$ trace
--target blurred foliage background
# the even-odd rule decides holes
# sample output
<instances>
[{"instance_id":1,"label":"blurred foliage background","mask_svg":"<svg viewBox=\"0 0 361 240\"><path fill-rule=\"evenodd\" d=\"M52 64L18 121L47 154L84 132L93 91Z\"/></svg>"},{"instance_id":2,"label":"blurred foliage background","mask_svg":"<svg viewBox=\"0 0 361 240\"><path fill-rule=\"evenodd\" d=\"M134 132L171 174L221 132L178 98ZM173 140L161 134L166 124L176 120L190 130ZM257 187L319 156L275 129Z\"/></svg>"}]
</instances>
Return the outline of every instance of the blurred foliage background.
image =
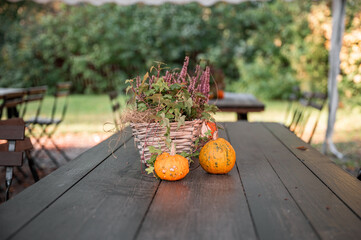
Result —
<instances>
[{"instance_id":1,"label":"blurred foliage background","mask_svg":"<svg viewBox=\"0 0 361 240\"><path fill-rule=\"evenodd\" d=\"M331 1L289 1L247 2L236 5L221 3L216 4L211 7L203 7L196 3L181 5L166 4L158 6L135 5L121 6L110 4L95 6L84 4L69 6L59 2L43 5L27 1L12 3L2 0L0 6L0 87L26 87L46 84L51 87L60 81L73 81L74 93L103 93L113 89L123 90L125 79L142 74L158 61L164 62L171 67L181 66L185 55L190 56L193 63L200 62L210 64L225 77L226 90L250 92L263 99L285 99L294 85L300 85L303 90L311 90L326 91L331 30ZM349 0L347 4L346 28L341 56L341 73L339 77L339 88L342 101L352 106L361 105L361 3L356 0Z\"/></svg>"}]
</instances>

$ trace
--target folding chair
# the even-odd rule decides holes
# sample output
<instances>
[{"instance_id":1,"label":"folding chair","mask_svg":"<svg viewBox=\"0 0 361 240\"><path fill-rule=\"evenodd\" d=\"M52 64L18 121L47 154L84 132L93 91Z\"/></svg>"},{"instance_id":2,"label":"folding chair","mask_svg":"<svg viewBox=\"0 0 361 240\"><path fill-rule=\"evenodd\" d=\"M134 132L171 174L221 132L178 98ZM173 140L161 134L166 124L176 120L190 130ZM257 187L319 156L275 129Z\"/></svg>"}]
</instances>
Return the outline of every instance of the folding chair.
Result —
<instances>
[{"instance_id":1,"label":"folding chair","mask_svg":"<svg viewBox=\"0 0 361 240\"><path fill-rule=\"evenodd\" d=\"M289 122L291 117L292 120L292 114L290 118L290 114L293 112L296 105L300 98L301 94L300 88L298 86L294 86L290 95L288 99L288 104L286 109L285 116L284 125L288 127L290 124Z\"/></svg>"},{"instance_id":2,"label":"folding chair","mask_svg":"<svg viewBox=\"0 0 361 240\"><path fill-rule=\"evenodd\" d=\"M28 128L30 128L31 124L35 124L40 114L43 101L44 98L47 90L47 86L41 86L37 87L32 87L27 89L23 102L24 102L23 107L21 112L21 116L24 120ZM35 108L35 115L31 116L32 117L27 117L27 115L29 107Z\"/></svg>"},{"instance_id":3,"label":"folding chair","mask_svg":"<svg viewBox=\"0 0 361 240\"><path fill-rule=\"evenodd\" d=\"M65 82L63 83L58 83L56 86L56 91L54 95L54 100L50 118L37 117L35 124L41 128L41 132L39 136L34 136L36 141L40 146L40 148L38 152L36 152L35 157L40 153L40 151L44 151L49 157L56 166L57 167L61 166L57 160L49 150L45 148L45 143L49 140L66 161L70 161L70 158L66 154L55 142L52 137L56 131L58 127L64 120L68 104L68 97L70 93L70 89L72 85L70 82ZM44 142L40 142L42 137L45 138Z\"/></svg>"},{"instance_id":4,"label":"folding chair","mask_svg":"<svg viewBox=\"0 0 361 240\"><path fill-rule=\"evenodd\" d=\"M21 118L23 118L25 122L26 128L31 136L36 136L33 132L33 128L34 128L37 122L37 120L40 115L41 110L44 98L47 90L47 86L40 86L36 87L32 87L27 89L23 100L22 109L20 114ZM42 170L41 166L40 165L36 163L37 169Z\"/></svg>"},{"instance_id":5,"label":"folding chair","mask_svg":"<svg viewBox=\"0 0 361 240\"><path fill-rule=\"evenodd\" d=\"M290 123L286 125L289 130L293 132L298 136L302 135L302 132L305 125L306 117L305 111L311 98L312 93L307 92L303 92L301 97L299 98L298 102L294 103L294 105L290 118L291 116Z\"/></svg>"},{"instance_id":6,"label":"folding chair","mask_svg":"<svg viewBox=\"0 0 361 240\"><path fill-rule=\"evenodd\" d=\"M19 93L14 93L8 94L4 96L2 104L0 106L0 119L2 119L3 110L6 108L7 110L7 118L20 117L19 112L17 108L23 103L23 99L25 92L17 92Z\"/></svg>"},{"instance_id":7,"label":"folding chair","mask_svg":"<svg viewBox=\"0 0 361 240\"><path fill-rule=\"evenodd\" d=\"M118 94L117 91L111 91L113 92L109 92L108 95L110 99L112 112L113 112L114 123L117 130L118 131L119 131L119 127L120 113L120 105L117 99L118 98Z\"/></svg>"},{"instance_id":8,"label":"folding chair","mask_svg":"<svg viewBox=\"0 0 361 240\"><path fill-rule=\"evenodd\" d=\"M312 124L311 125L311 132L309 138L307 142L310 143L311 143L312 139L317 127L319 120L321 116L322 110L327 100L327 94L326 94L319 92L314 92L308 104L310 111L312 111L314 114L312 115L316 115L314 120L310 123L310 117L308 120L308 124ZM310 112L309 114L311 115L312 113Z\"/></svg>"},{"instance_id":9,"label":"folding chair","mask_svg":"<svg viewBox=\"0 0 361 240\"><path fill-rule=\"evenodd\" d=\"M21 91L19 92L7 94L4 96L2 104L0 106L0 118L1 120L5 107L7 111L7 117L8 119L13 118L18 118L20 115L19 110L21 107L23 103L23 98L25 94L25 91ZM19 172L25 177L28 177L26 173L19 167L18 168ZM13 176L20 182L21 180L15 175Z\"/></svg>"},{"instance_id":10,"label":"folding chair","mask_svg":"<svg viewBox=\"0 0 361 240\"><path fill-rule=\"evenodd\" d=\"M322 109L325 104L327 99L327 95L323 93L317 92L314 93L310 92L303 92L301 97L298 102L297 106L292 113L292 117L290 125L286 126L299 137L305 139L306 143L311 143L314 134L318 124L321 114ZM311 129L309 136L305 138L305 132L306 128Z\"/></svg>"},{"instance_id":11,"label":"folding chair","mask_svg":"<svg viewBox=\"0 0 361 240\"><path fill-rule=\"evenodd\" d=\"M6 167L6 182L5 180L6 189L5 200L9 200L10 188L13 177L13 167L21 167L23 163L23 159L24 151L28 159L28 163L35 182L39 180L39 178L35 169L33 160L30 155L30 150L32 149L32 145L30 139L24 137L25 125L24 121L19 118L12 118L12 119L0 121L0 139L7 140L7 143L0 144L0 166Z\"/></svg>"}]
</instances>

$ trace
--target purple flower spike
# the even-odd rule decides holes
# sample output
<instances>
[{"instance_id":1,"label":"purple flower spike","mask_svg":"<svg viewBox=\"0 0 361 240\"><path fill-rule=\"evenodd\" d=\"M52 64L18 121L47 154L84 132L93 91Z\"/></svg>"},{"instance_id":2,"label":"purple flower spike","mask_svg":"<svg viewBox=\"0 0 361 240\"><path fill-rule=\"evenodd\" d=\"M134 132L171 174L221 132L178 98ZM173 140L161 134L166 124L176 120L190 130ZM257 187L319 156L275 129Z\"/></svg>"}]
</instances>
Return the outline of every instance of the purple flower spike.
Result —
<instances>
[{"instance_id":1,"label":"purple flower spike","mask_svg":"<svg viewBox=\"0 0 361 240\"><path fill-rule=\"evenodd\" d=\"M166 73L164 77L164 82L168 84L168 86L171 85L172 74L168 71L166 71Z\"/></svg>"},{"instance_id":2,"label":"purple flower spike","mask_svg":"<svg viewBox=\"0 0 361 240\"><path fill-rule=\"evenodd\" d=\"M179 76L177 80L177 83L186 83L187 70L189 62L189 57L187 56L186 55L182 69Z\"/></svg>"},{"instance_id":3,"label":"purple flower spike","mask_svg":"<svg viewBox=\"0 0 361 240\"><path fill-rule=\"evenodd\" d=\"M136 79L136 86L139 90L139 87L141 83L141 81L140 76L137 76Z\"/></svg>"},{"instance_id":4,"label":"purple flower spike","mask_svg":"<svg viewBox=\"0 0 361 240\"><path fill-rule=\"evenodd\" d=\"M209 81L210 79L210 68L208 67L206 67L206 69L204 73L205 77L204 75L204 88L203 93L207 98L207 102L208 102L210 87Z\"/></svg>"},{"instance_id":5,"label":"purple flower spike","mask_svg":"<svg viewBox=\"0 0 361 240\"><path fill-rule=\"evenodd\" d=\"M201 73L200 68L200 66L198 65L197 64L195 72L195 76L191 77L188 89L188 92L191 93L192 96L196 90L197 91L195 87L196 87L197 80L199 79L200 71Z\"/></svg>"}]
</instances>

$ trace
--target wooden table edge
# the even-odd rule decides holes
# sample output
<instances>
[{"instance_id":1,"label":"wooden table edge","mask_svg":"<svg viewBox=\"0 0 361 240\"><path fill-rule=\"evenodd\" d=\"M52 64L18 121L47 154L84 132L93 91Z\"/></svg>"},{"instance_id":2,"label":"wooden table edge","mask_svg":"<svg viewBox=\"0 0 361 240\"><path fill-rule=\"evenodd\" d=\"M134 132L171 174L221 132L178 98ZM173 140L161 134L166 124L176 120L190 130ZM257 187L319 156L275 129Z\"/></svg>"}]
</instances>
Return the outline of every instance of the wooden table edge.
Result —
<instances>
[{"instance_id":1,"label":"wooden table edge","mask_svg":"<svg viewBox=\"0 0 361 240\"><path fill-rule=\"evenodd\" d=\"M8 201L0 205L0 225L5 226L0 233L0 239L8 239L30 221L37 216L77 183L113 153L109 151L100 151L100 149L109 149L103 146L115 140L115 143L113 151L115 151L123 146L133 138L130 130L128 127L124 132L120 133L119 132L112 135L94 147L86 151L73 160L48 175L35 184L29 187ZM51 187L55 188L55 190L50 192L41 202L38 202L37 196L43 192L43 190L47 190ZM89 162L90 156L95 154L99 154L103 157L91 163ZM66 174L69 176L68 181L64 183L62 178L58 177ZM73 172L72 169L77 169L76 166L82 166L82 171ZM123 137L119 138L119 134L124 134ZM21 201L21 205L17 204ZM35 190L38 193L34 193Z\"/></svg>"}]
</instances>

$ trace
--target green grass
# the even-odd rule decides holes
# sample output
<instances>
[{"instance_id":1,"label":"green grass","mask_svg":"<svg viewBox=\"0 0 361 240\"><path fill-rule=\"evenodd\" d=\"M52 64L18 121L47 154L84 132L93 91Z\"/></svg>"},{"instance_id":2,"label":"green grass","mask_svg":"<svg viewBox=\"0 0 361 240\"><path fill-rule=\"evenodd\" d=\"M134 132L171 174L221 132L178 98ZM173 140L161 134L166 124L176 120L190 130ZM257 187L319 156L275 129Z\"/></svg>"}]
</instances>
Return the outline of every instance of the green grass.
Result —
<instances>
[{"instance_id":1,"label":"green grass","mask_svg":"<svg viewBox=\"0 0 361 240\"><path fill-rule=\"evenodd\" d=\"M60 125L59 129L59 133L77 133L81 132L96 133L100 133L104 132L104 127L106 123L113 123L113 117L111 108L110 101L107 95L71 95L69 98L68 106L64 122ZM41 114L41 116L45 117L49 117L51 114L53 103L53 97L48 97L44 98ZM29 106L29 111L26 112L32 115L37 106ZM125 103L125 97L119 97L119 101L123 107ZM59 107L61 107L63 102L59 102ZM61 110L60 108L57 110Z\"/></svg>"},{"instance_id":2,"label":"green grass","mask_svg":"<svg viewBox=\"0 0 361 240\"><path fill-rule=\"evenodd\" d=\"M60 126L57 134L74 133L86 133L111 134L104 131L113 128L113 117L109 99L107 95L71 95L69 99L69 105L65 120ZM339 109L337 113L337 120L335 126L334 141L341 152L346 153L346 160L342 162L334 159L341 167L351 172L361 166L361 107L351 109ZM287 101L264 101L266 108L264 112L249 114L249 121L258 121L283 122L287 105ZM313 140L313 146L320 150L325 134L327 126L327 106L323 111L315 134ZM236 121L236 113L217 113L215 117L217 121ZM46 97L44 101L42 115L49 116L53 102L52 97ZM120 106L125 106L125 97L123 96L119 97ZM35 107L29 108L29 114L33 111Z\"/></svg>"}]
</instances>

